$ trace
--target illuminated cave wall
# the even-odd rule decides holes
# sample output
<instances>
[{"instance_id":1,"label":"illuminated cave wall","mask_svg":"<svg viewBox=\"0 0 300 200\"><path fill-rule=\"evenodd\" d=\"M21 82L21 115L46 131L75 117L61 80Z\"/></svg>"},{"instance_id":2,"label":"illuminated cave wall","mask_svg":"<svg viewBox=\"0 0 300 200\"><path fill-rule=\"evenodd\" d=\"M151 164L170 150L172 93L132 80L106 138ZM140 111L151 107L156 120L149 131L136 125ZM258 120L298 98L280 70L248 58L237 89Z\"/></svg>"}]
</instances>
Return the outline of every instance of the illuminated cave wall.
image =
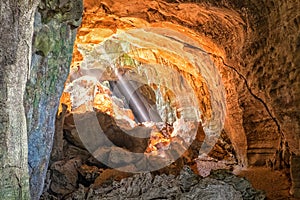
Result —
<instances>
[{"instance_id":1,"label":"illuminated cave wall","mask_svg":"<svg viewBox=\"0 0 300 200\"><path fill-rule=\"evenodd\" d=\"M106 54L104 49L101 53L100 47L96 47L96 44L102 43L105 38L113 42L105 41L108 53L119 51L119 48L116 43L121 43L121 46L132 44L137 46L142 50L137 50L135 57L148 63L159 64L160 73L159 77L169 77L165 80L171 81L174 77L168 75L171 67L180 73L193 89L191 92L196 97L203 125L207 132L207 136L216 135L210 139L215 141L223 127L226 109L224 94L224 87L220 78L220 74L213 60L213 55L225 57L222 49L212 42L212 40L189 29L177 23L172 23L165 20L162 22L156 22L138 17L119 17L116 15L110 15L98 10L96 14L91 13L88 6L86 4L86 11L84 16L82 25L77 35L75 50L71 72L71 78L81 71L90 68L101 68L106 62L101 54ZM177 89L174 96L184 98L184 94ZM147 29L144 34L132 31L131 30L138 29L143 31L143 27ZM124 52L130 54L130 48L124 47ZM205 12L203 8L198 6L194 9ZM232 13L238 20L242 21L233 11ZM83 63L81 54L84 54ZM152 48L156 53L150 52ZM217 9L211 12L217 13ZM157 33L150 33L155 30ZM77 73L78 65L80 70ZM178 82L174 87L178 87ZM223 17L221 13L220 20ZM114 60L108 56L108 59ZM242 151L238 150L241 155ZM117 40L125 40L122 42ZM240 155L241 158L245 156ZM94 56L98 54L98 57Z\"/></svg>"},{"instance_id":2,"label":"illuminated cave wall","mask_svg":"<svg viewBox=\"0 0 300 200\"><path fill-rule=\"evenodd\" d=\"M292 98L296 99L296 85L295 66L284 68L285 64L280 66L280 70L274 67L274 59L267 60L266 55L274 53L274 45L270 45L269 50L273 52L266 52L267 39L271 43L273 39L269 37L264 26L259 26L260 21L255 21L257 16L248 14L251 9L259 11L263 8L247 3L243 5L234 5L230 8L225 8L220 5L213 6L203 2L197 3L169 3L157 1L130 2L122 1L113 2L107 1L85 1L85 11L83 21L77 35L73 61L74 69L83 59L79 51L87 44L98 44L120 31L146 27L158 27L177 31L186 36L206 51L219 71L212 72L211 77L212 81L214 75L220 73L226 92L226 112L225 131L230 137L236 150L240 164L263 165L268 161L275 162L275 154L286 148L284 143L290 138L289 129L299 130L298 124L288 123L291 118L296 119L298 113L289 113L292 111L275 111L281 106L274 104L280 101L287 101L286 106L292 105ZM186 65L184 70L194 78L189 83L194 85L195 94L198 98L201 110L206 117L211 113L210 96L214 92L207 89L214 87L207 81L210 74L206 74L203 81L202 74L192 65ZM276 82L279 71L285 70L289 70L284 74L290 74L291 87L285 89L290 90L291 97L284 99L276 94L283 89L282 84ZM290 143L291 148L297 151L297 143L293 139ZM167 45L167 41L161 41L162 46ZM272 13L269 7L270 16L274 15L276 8ZM199 88L205 88L201 95ZM279 32L281 28L276 28L274 32ZM269 20L270 26L275 22ZM282 120L285 114L287 121ZM294 127L285 128L289 124ZM139 43L144 43L141 38ZM269 4L275 8L275 4ZM251 6L246 9L246 5ZM267 77L269 81L265 81Z\"/></svg>"},{"instance_id":3,"label":"illuminated cave wall","mask_svg":"<svg viewBox=\"0 0 300 200\"><path fill-rule=\"evenodd\" d=\"M147 1L140 2L134 1L119 1L115 2L109 1L85 1L85 11L82 25L79 30L74 48L73 67L77 66L83 59L80 53L86 44L98 44L115 34L132 29L147 27L156 27L177 31L191 39L196 46L200 46L210 57L218 71L210 72L212 76L200 74L195 65L186 65L185 69L193 78L189 82L193 87L195 94L199 101L200 109L205 119L211 112L211 95L218 93L208 81L219 73L221 77L221 85L224 85L226 99L219 109L226 105L224 130L231 140L235 149L239 163L244 166L253 165L267 165L277 168L290 166L290 157L295 164L293 154L299 154L299 103L299 72L297 65L299 58L299 18L295 10L299 7L299 3L286 2L282 3L271 1L265 3L252 1L240 2L235 1L218 3L211 1L183 2ZM161 40L161 46L168 46ZM205 88L201 92L200 88ZM140 39L140 43L144 42Z\"/></svg>"}]
</instances>

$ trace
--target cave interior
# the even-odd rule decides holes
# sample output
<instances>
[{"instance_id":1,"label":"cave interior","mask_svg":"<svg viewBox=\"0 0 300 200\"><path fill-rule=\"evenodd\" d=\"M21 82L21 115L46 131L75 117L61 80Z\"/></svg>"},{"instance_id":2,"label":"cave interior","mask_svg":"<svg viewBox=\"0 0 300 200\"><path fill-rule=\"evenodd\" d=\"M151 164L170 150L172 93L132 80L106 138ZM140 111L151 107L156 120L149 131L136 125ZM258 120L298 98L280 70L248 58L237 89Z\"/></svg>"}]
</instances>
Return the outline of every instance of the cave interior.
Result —
<instances>
[{"instance_id":1,"label":"cave interior","mask_svg":"<svg viewBox=\"0 0 300 200\"><path fill-rule=\"evenodd\" d=\"M86 151L81 157L77 183L88 187L97 188L112 178L117 180L128 177L132 173L151 171L155 174L179 174L185 164L191 167L195 173L205 178L215 170L226 169L240 176L247 177L258 189L267 190L267 197L273 199L291 195L290 167L292 154L290 150L286 132L277 118L271 94L279 88L275 79L271 85L263 80L267 75L271 80L276 78L268 71L270 63L258 57L251 51L265 51L266 41L255 44L247 42L255 34L245 19L245 14L228 8L203 3L146 1L142 2L101 2L85 1L82 22L77 31L70 70L60 102L57 123L63 123L56 131L49 174L64 172L55 168L63 162L68 165L68 159L78 158L77 154L84 149L94 156L88 157ZM59 186L65 182L54 177L48 191L59 196L69 194L73 189ZM277 180L265 177L280 176ZM253 71L249 74L249 64ZM274 98L279 99L277 91ZM271 183L262 183L264 179ZM272 184L272 189L265 186ZM75 146L81 150L74 151ZM142 156L136 160L137 154Z\"/></svg>"},{"instance_id":2,"label":"cave interior","mask_svg":"<svg viewBox=\"0 0 300 200\"><path fill-rule=\"evenodd\" d=\"M299 76L300 50L300 2L289 0L280 1L236 0L215 1L211 0L115 0L75 0L50 0L37 3L33 14L32 55L24 96L24 106L27 123L29 178L31 199L293 199L300 199L300 80Z\"/></svg>"}]
</instances>

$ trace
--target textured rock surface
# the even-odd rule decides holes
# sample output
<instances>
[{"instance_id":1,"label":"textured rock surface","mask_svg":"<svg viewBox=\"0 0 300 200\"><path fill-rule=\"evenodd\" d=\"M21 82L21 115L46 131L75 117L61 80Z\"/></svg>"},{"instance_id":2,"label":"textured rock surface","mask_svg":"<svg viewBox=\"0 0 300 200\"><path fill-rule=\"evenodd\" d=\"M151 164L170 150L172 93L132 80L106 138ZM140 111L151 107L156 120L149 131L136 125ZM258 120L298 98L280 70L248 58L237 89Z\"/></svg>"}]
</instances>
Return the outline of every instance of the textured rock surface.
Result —
<instances>
[{"instance_id":1,"label":"textured rock surface","mask_svg":"<svg viewBox=\"0 0 300 200\"><path fill-rule=\"evenodd\" d=\"M298 198L293 198L289 195L289 191L291 184L288 175L285 171L273 170L269 168L265 167L251 167L247 168L236 168L233 172L239 176L245 177L246 179L250 181L251 185L255 188L263 191L266 193L267 199L286 199L295 200Z\"/></svg>"},{"instance_id":2,"label":"textured rock surface","mask_svg":"<svg viewBox=\"0 0 300 200\"><path fill-rule=\"evenodd\" d=\"M291 194L293 194L296 198L300 198L300 156L292 156L291 159L291 177L292 181Z\"/></svg>"},{"instance_id":3,"label":"textured rock surface","mask_svg":"<svg viewBox=\"0 0 300 200\"><path fill-rule=\"evenodd\" d=\"M95 189L89 188L86 193L84 187L81 186L78 191L70 195L65 199L105 199L109 200L116 199L135 199L133 200L159 199L233 199L237 200L244 199L266 199L262 192L254 190L249 183L249 182L242 178L237 177L227 172L217 172L210 177L202 179L191 171L188 167L184 167L179 176L176 177L172 175L161 175L153 176L149 173L135 175L131 177L123 179L119 182L114 181L111 185L105 186Z\"/></svg>"},{"instance_id":4,"label":"textured rock surface","mask_svg":"<svg viewBox=\"0 0 300 200\"><path fill-rule=\"evenodd\" d=\"M72 58L72 53L73 45L76 34L76 28L80 23L82 11L82 1L41 1L35 14L33 44L33 52L31 65L28 80L26 85L25 104L28 131L29 165L30 183L32 199L38 199L42 191L50 154L53 142L55 117L57 112L58 102L62 92L64 83L67 77L69 70L69 65Z\"/></svg>"},{"instance_id":5,"label":"textured rock surface","mask_svg":"<svg viewBox=\"0 0 300 200\"><path fill-rule=\"evenodd\" d=\"M25 89L26 80L29 72L31 56L31 44L33 29L33 17L37 1L29 1L25 0L21 2L9 0L0 2L0 111L0 193L1 199L5 200L30 199L29 189L28 162L28 152L27 139L26 122L23 101L23 96Z\"/></svg>"},{"instance_id":6,"label":"textured rock surface","mask_svg":"<svg viewBox=\"0 0 300 200\"><path fill-rule=\"evenodd\" d=\"M137 3L133 1L128 2L120 0L112 2L103 0L100 4L95 1L85 1L86 11L82 26L78 34L77 43L98 43L118 30L149 25L172 28L179 30L183 27L188 27L184 34L194 33L190 36L200 43L205 50L212 54L222 75L222 80L225 86L227 94L227 115L225 129L230 136L239 158L240 164L263 165L269 160L275 163L274 155L282 150L287 140L290 148L296 154L299 150L299 135L293 133L299 133L299 113L293 111L299 110L299 83L297 63L299 47L299 18L297 14L298 2L271 2L260 3L251 0L242 2L234 1L227 2L199 1L190 1L185 3L157 1L151 2L145 1ZM77 53L73 59L79 62L83 57ZM286 109L281 109L283 104Z\"/></svg>"},{"instance_id":7,"label":"textured rock surface","mask_svg":"<svg viewBox=\"0 0 300 200\"><path fill-rule=\"evenodd\" d=\"M230 1L194 0L181 2L169 0L165 1L128 1L124 0L112 1L85 0L86 18L77 38L82 43L99 43L120 29L126 29L149 24L155 26L176 29L188 35L197 41L206 51L210 52L222 76L222 80L226 89L227 114L225 126L225 131L229 135L238 157L240 164L262 165L268 162L277 169L291 163L293 185L297 186L297 162L288 155L300 156L299 142L300 138L299 121L299 48L300 44L299 29L300 20L299 15L300 1L269 1L247 0L243 1L235 0ZM77 17L78 11L71 10L80 4L63 1L44 1L40 8L40 16L36 14L36 19L44 19L36 24L36 28L40 34L36 34L34 40L34 57L32 61L32 68L28 67L29 59L31 31L26 29L30 26L31 16L31 4L26 1L10 2L1 2L1 61L1 77L5 77L1 88L1 124L5 133L1 145L4 154L23 155L21 159L14 157L10 169L18 174L19 165L16 161L26 162L26 148L19 148L25 138L14 144L6 139L7 134L12 133L11 139L25 133L22 103L22 97L27 70L31 71L25 100L29 133L29 161L31 174L34 191L37 196L40 187L34 188L38 183L42 185L49 156L53 134L54 118L57 106L57 100L61 92L68 69L67 61L71 59L72 38L75 34L71 28L78 25ZM82 56L77 52L74 61L82 60ZM294 188L293 194L298 194L300 189ZM22 150L7 151L9 147ZM17 88L13 88L15 83L20 83ZM25 171L27 167L19 166ZM10 180L8 176L2 180ZM18 186L15 181L13 187ZM61 46L64 41L66 46ZM4 172L0 174L10 174ZM18 131L21 126L22 130Z\"/></svg>"},{"instance_id":8,"label":"textured rock surface","mask_svg":"<svg viewBox=\"0 0 300 200\"><path fill-rule=\"evenodd\" d=\"M96 2L98 1L85 1L85 17L77 36L77 50L80 44L98 44L119 30L144 27L161 27L180 31L192 38L211 55L222 76L222 80L226 90L226 98L227 112L225 130L231 140L237 154L238 160L241 165L269 165L275 168L280 168L289 165L290 151L299 155L299 112L294 110L299 110L299 69L297 65L299 46L299 18L297 14L298 2L287 2L280 3L271 1L263 3L259 3L253 0L240 2L236 1L227 2L199 1L184 2L146 1L140 2L120 0L112 2L108 1ZM206 105L200 106L205 115L209 117L210 110L209 99L205 99L206 87L203 83L203 91L197 89L201 83L190 65L188 72L195 76L189 83L197 83L193 89L197 95L202 94L199 98ZM75 50L73 66L77 65L83 58L79 52ZM115 44L110 43L111 51L117 50Z\"/></svg>"},{"instance_id":9,"label":"textured rock surface","mask_svg":"<svg viewBox=\"0 0 300 200\"><path fill-rule=\"evenodd\" d=\"M76 189L77 185L78 177L78 173L77 168L81 166L81 160L76 158L74 159L68 160L67 162L61 161L56 162L52 164L50 168L52 173L51 184L50 189L59 195L65 195L70 193Z\"/></svg>"},{"instance_id":10,"label":"textured rock surface","mask_svg":"<svg viewBox=\"0 0 300 200\"><path fill-rule=\"evenodd\" d=\"M132 152L138 152L143 153L148 145L149 138L136 138L126 134L118 127L112 117L106 114L97 112L97 124L100 124L103 129L105 134L116 146L110 147L103 140L95 139L99 133L83 135L79 136L73 118L74 114L66 113L63 111L56 124L63 122L63 124L56 127L56 132L55 139L59 135L58 132L63 134L62 148L60 147L57 139L54 140L53 148L50 161L50 165L44 189L43 199L50 198L50 195L59 199L66 198L71 193L78 190L80 184L86 187L96 188L106 184L110 184L114 180L119 180L130 175L130 173L117 171L116 169L108 169L107 164L110 166L116 166L135 171L141 169L144 171L149 168L154 168L161 165L161 160L155 160L154 156L142 156L132 155ZM193 165L193 159L197 158L199 150L204 139L204 132L200 126L195 139L188 150L174 163L155 172L157 174L178 174L184 164ZM171 159L175 156L176 158L182 154L181 150L186 148L180 143L184 140L178 136L173 138L173 143L169 145L172 150L172 154L165 154L166 160ZM144 134L151 129L148 127L137 126L127 130L129 134L140 132ZM89 146L84 146L82 141L89 140ZM88 117L90 113L83 113L80 118ZM87 152L87 149L94 149L94 151ZM82 126L86 128L91 126ZM61 148L64 150L56 150ZM100 159L99 161L94 158Z\"/></svg>"},{"instance_id":11,"label":"textured rock surface","mask_svg":"<svg viewBox=\"0 0 300 200\"><path fill-rule=\"evenodd\" d=\"M299 18L298 11L300 6L299 2L289 1L279 2L273 1L261 2L253 0L243 1L226 1L218 2L206 0L177 2L173 1L146 1L140 2L132 1L128 2L124 0L95 2L97 1L85 1L85 17L77 38L77 43L99 43L120 29L127 29L146 26L154 26L180 30L190 37L196 40L205 50L211 54L221 74L226 91L226 98L227 112L225 126L225 131L229 136L236 151L239 163L243 165L267 165L277 168L288 166L290 162L290 152L300 155L299 114L299 63ZM82 60L82 56L77 52L74 57L75 62Z\"/></svg>"},{"instance_id":12,"label":"textured rock surface","mask_svg":"<svg viewBox=\"0 0 300 200\"><path fill-rule=\"evenodd\" d=\"M276 127L287 141L291 151L295 153L299 154L299 114L298 110L300 105L299 100L299 50L299 16L297 10L299 10L300 2L294 2L288 1L280 3L271 1L262 5L254 5L257 12L250 19L250 24L254 30L251 34L249 31L248 36L252 40L244 45L248 47L245 52L241 54L245 62L241 69L254 93L266 103L265 107L271 112L267 114L272 117ZM256 131L256 135L260 137L259 131ZM269 136L270 130L265 132ZM249 74L248 70L254 72ZM251 109L249 108L249 115ZM245 117L249 116L247 113Z\"/></svg>"}]
</instances>

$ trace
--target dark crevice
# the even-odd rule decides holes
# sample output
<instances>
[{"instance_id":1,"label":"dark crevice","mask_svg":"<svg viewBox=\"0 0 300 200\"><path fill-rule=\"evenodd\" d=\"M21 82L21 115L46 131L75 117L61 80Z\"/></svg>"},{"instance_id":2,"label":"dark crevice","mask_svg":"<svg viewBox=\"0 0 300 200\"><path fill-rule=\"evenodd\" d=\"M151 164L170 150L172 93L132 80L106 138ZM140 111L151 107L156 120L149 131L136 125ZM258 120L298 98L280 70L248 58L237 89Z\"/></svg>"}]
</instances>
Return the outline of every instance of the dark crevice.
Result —
<instances>
[{"instance_id":1,"label":"dark crevice","mask_svg":"<svg viewBox=\"0 0 300 200\"><path fill-rule=\"evenodd\" d=\"M22 195L23 197L22 192L22 184L20 178L19 179L18 175L15 174L15 177L18 183L19 191L18 189L19 193L19 198L22 199Z\"/></svg>"}]
</instances>

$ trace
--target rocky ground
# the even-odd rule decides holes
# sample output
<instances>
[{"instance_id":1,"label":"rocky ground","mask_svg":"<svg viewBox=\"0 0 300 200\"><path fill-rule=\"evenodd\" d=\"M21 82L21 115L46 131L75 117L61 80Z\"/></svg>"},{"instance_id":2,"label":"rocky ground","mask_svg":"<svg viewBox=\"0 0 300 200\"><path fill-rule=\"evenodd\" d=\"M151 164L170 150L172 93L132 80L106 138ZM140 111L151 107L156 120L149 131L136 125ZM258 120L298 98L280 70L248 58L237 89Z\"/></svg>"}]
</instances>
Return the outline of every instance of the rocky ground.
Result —
<instances>
[{"instance_id":1,"label":"rocky ground","mask_svg":"<svg viewBox=\"0 0 300 200\"><path fill-rule=\"evenodd\" d=\"M76 130L73 119L73 115L63 110L60 116L57 117L55 139L43 195L41 199L116 199L265 199L264 193L253 189L250 182L231 173L236 163L232 146L226 135L221 134L221 138L214 147L209 155L204 155L197 158L196 154L197 150L203 141L203 131L198 131L195 141L187 152L177 160L169 166L153 172L133 174L112 169L95 159L93 155L87 151ZM119 134L119 137L110 137L109 132L107 136L113 141L118 143L118 139L123 140L123 146L126 150L126 143L132 142L131 138L122 138L122 133L115 128L113 134ZM108 127L112 127L114 123L110 119L108 115L104 115L97 113L98 120ZM113 152L108 152L109 161L118 159L123 152L117 151ZM145 141L133 141L141 149L146 150ZM134 147L128 144L128 151L135 151Z\"/></svg>"},{"instance_id":2,"label":"rocky ground","mask_svg":"<svg viewBox=\"0 0 300 200\"><path fill-rule=\"evenodd\" d=\"M253 189L250 183L246 179L238 177L227 171L222 170L216 171L206 178L202 178L194 173L189 167L185 166L178 176L162 174L154 176L150 173L145 173L137 174L128 178L125 178L120 181L113 181L110 183L103 184L101 187L95 188L91 184L90 188L80 184L75 192L68 194L63 197L56 197L52 194L46 192L41 199L65 199L69 200L74 199L87 199L91 200L104 199L110 200L121 199L132 199L136 200L157 199L212 199L236 200L243 199L254 199L256 200L265 199L264 192Z\"/></svg>"}]
</instances>

